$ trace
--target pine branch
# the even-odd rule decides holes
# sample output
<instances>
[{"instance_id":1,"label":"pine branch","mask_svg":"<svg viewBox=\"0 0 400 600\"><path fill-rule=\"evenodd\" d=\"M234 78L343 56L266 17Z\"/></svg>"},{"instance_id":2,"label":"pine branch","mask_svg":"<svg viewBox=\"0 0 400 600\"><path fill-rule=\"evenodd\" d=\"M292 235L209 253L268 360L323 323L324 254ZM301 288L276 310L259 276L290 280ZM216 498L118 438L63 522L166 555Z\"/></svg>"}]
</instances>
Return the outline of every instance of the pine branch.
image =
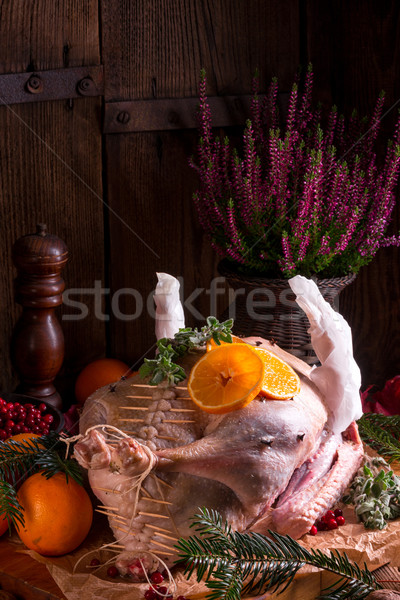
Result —
<instances>
[{"instance_id":1,"label":"pine branch","mask_svg":"<svg viewBox=\"0 0 400 600\"><path fill-rule=\"evenodd\" d=\"M206 597L210 600L240 600L242 594L258 595L262 593L282 591L289 585L300 568L307 564L312 566L330 571L338 576L338 581L322 592L321 598L325 600L361 600L380 587L365 565L363 570L356 564L350 562L346 554L340 555L336 550L327 555L318 550L307 550L289 536L284 536L269 530L269 537L256 533L241 533L232 531L227 523L223 524L221 515L215 511L204 508L194 517L192 525L199 534L186 539L181 538L176 546L179 552L179 562L185 561L185 574L189 577L196 570L198 582L204 578L211 593Z\"/></svg>"},{"instance_id":2,"label":"pine branch","mask_svg":"<svg viewBox=\"0 0 400 600\"><path fill-rule=\"evenodd\" d=\"M365 413L357 422L360 435L363 441L385 458L390 463L394 461L400 462L400 416L388 416L380 414L370 413Z\"/></svg>"},{"instance_id":3,"label":"pine branch","mask_svg":"<svg viewBox=\"0 0 400 600\"><path fill-rule=\"evenodd\" d=\"M23 510L16 497L16 491L12 484L6 481L0 480L0 518L7 517L9 528L12 523L15 527L19 522L22 526L24 523L23 514Z\"/></svg>"},{"instance_id":4,"label":"pine branch","mask_svg":"<svg viewBox=\"0 0 400 600\"><path fill-rule=\"evenodd\" d=\"M81 467L76 461L65 457L66 446L57 433L53 433L39 437L20 441L10 440L0 442L0 517L5 515L10 523L24 523L22 508L17 499L16 492L18 484L29 476L39 471L43 471L45 477L49 478L59 472L65 473L67 481L69 477L73 478L76 482L82 485L83 479Z\"/></svg>"},{"instance_id":5,"label":"pine branch","mask_svg":"<svg viewBox=\"0 0 400 600\"><path fill-rule=\"evenodd\" d=\"M5 442L0 442L0 478L6 480L11 480L12 484L15 486L28 475L43 469L46 473L46 477L50 477L58 472L63 472L74 479L81 484L83 480L80 466L73 460L64 458L66 445L60 439L58 434L52 434L26 440L18 441L10 439Z\"/></svg>"}]
</instances>

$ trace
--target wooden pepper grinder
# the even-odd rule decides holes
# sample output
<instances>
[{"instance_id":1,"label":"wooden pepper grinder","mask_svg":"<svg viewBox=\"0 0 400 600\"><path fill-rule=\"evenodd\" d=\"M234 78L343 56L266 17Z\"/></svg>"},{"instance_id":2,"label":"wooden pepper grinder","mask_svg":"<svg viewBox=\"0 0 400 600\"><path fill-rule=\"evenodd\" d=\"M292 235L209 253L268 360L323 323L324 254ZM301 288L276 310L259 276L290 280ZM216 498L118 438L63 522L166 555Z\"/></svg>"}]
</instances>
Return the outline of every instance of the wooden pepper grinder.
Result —
<instances>
[{"instance_id":1,"label":"wooden pepper grinder","mask_svg":"<svg viewBox=\"0 0 400 600\"><path fill-rule=\"evenodd\" d=\"M68 259L68 250L66 244L56 236L48 233L46 225L40 223L35 234L26 235L18 239L13 246L12 256L19 275L15 280L15 299L23 308L23 312L14 329L11 344L11 355L13 364L19 376L21 383L17 391L47 401L58 409L62 409L62 400L53 384L55 378L62 365L64 357L64 336L59 322L55 314L55 308L62 304L62 294L66 286L61 276L61 272Z\"/></svg>"}]
</instances>

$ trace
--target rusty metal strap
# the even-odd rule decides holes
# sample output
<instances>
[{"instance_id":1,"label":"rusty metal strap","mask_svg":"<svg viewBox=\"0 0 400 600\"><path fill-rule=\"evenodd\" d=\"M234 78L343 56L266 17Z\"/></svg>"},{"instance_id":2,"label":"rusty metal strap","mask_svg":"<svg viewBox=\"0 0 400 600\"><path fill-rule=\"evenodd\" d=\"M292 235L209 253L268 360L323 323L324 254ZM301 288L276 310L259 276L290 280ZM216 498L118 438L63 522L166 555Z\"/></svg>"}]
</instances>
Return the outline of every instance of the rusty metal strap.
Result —
<instances>
[{"instance_id":1,"label":"rusty metal strap","mask_svg":"<svg viewBox=\"0 0 400 600\"><path fill-rule=\"evenodd\" d=\"M67 99L88 96L99 96L104 94L103 65L67 68L29 73L5 74L0 76L0 103L5 105L28 102Z\"/></svg>"},{"instance_id":2,"label":"rusty metal strap","mask_svg":"<svg viewBox=\"0 0 400 600\"><path fill-rule=\"evenodd\" d=\"M114 133L122 133L164 130L175 130L193 128L197 127L196 113L199 102L198 98L181 98L177 99L159 99L118 102L106 102L103 131L107 134ZM212 97L208 98L212 114L212 124L216 127L221 127L237 125L242 125L249 116L249 112L252 95L247 95L236 96Z\"/></svg>"}]
</instances>

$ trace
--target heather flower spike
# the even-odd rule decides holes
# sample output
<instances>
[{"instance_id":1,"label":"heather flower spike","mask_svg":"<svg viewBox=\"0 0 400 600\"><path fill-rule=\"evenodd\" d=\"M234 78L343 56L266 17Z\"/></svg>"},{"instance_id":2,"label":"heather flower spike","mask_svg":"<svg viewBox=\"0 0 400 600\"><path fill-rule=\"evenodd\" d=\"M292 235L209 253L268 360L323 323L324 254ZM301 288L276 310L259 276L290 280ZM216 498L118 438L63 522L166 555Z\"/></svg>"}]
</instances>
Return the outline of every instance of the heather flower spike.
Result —
<instances>
[{"instance_id":1,"label":"heather flower spike","mask_svg":"<svg viewBox=\"0 0 400 600\"><path fill-rule=\"evenodd\" d=\"M357 271L374 257L379 248L387 246L400 246L400 235L386 235L395 203L395 190L398 182L400 166L400 116L397 122L392 140L388 142L383 164L377 164L376 147L384 101L384 93L379 96L371 120L361 119L355 110L347 122L334 105L323 120L321 107L312 108L313 71L310 64L303 82L295 80L284 119L278 107L278 82L274 78L265 97L260 94L258 73L254 78L250 118L244 129L242 150L240 154L227 138L215 137L212 128L211 111L206 97L207 76L202 70L200 84L199 125L200 138L196 157L189 162L199 175L200 184L194 200L200 221L216 251L242 267L273 277L291 277L297 274L323 277L340 276Z\"/></svg>"}]
</instances>

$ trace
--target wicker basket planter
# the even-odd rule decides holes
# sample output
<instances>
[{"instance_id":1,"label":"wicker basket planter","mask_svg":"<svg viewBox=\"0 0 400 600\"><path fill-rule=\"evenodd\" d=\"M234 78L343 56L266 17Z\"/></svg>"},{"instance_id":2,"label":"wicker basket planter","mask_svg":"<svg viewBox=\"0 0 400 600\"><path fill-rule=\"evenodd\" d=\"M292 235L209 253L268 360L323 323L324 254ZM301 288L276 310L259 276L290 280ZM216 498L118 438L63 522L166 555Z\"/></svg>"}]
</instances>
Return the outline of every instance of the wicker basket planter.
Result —
<instances>
[{"instance_id":1,"label":"wicker basket planter","mask_svg":"<svg viewBox=\"0 0 400 600\"><path fill-rule=\"evenodd\" d=\"M309 323L305 314L298 306L295 301L295 297L286 279L272 279L242 275L234 271L228 261L222 260L218 266L219 273L226 278L228 283L236 292L235 299L221 317L223 319L234 318L234 334L241 336L260 336L270 340L273 339L281 347L310 364L314 364L319 361L313 351L308 333ZM341 291L355 279L356 275L353 274L339 278L321 279L316 282L324 298L334 307Z\"/></svg>"}]
</instances>

